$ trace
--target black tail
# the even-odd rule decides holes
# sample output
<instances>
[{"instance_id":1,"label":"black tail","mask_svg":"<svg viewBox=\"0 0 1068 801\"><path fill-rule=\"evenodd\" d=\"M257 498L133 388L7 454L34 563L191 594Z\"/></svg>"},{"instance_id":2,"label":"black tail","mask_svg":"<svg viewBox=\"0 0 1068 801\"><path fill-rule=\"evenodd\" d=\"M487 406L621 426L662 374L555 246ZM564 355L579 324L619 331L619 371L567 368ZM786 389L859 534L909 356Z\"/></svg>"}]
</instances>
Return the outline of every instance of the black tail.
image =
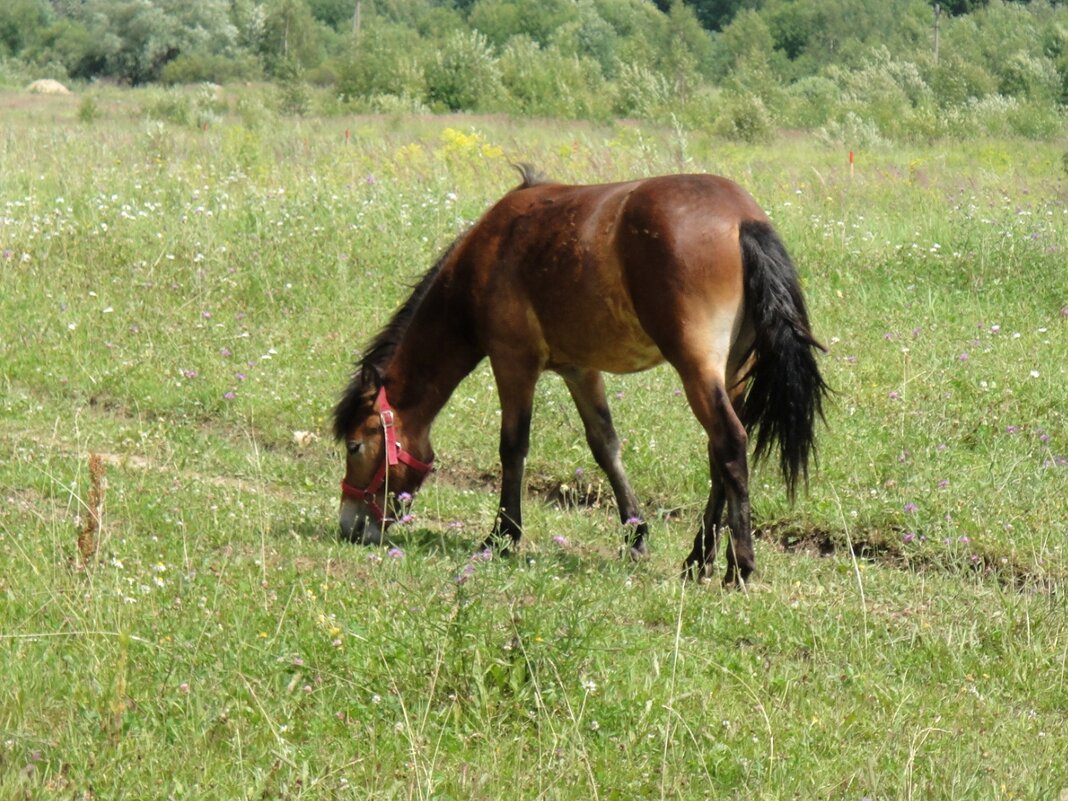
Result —
<instances>
[{"instance_id":1,"label":"black tail","mask_svg":"<svg viewBox=\"0 0 1068 801\"><path fill-rule=\"evenodd\" d=\"M760 461L777 441L780 451L780 465L790 498L794 497L799 477L807 479L809 455L815 452L815 418L823 419L822 402L829 390L819 371L814 350L826 350L812 335L796 270L780 239L769 223L747 220L740 225L740 245L743 263L746 313L755 331L754 362L747 376L749 384L744 400L742 418L747 430L755 433L755 460Z\"/></svg>"}]
</instances>

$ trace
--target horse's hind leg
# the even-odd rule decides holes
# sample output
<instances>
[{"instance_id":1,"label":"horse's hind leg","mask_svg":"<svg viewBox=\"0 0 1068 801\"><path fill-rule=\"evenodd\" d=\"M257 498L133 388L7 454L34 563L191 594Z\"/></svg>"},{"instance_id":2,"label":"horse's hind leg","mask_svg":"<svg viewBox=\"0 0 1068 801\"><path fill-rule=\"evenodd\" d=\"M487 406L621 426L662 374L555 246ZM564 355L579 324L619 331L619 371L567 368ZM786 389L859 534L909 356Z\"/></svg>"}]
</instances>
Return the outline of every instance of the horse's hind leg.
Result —
<instances>
[{"instance_id":1,"label":"horse's hind leg","mask_svg":"<svg viewBox=\"0 0 1068 801\"><path fill-rule=\"evenodd\" d=\"M751 532L748 486L747 441L746 430L735 411L721 378L682 374L689 404L709 436L709 457L712 488L693 550L685 565L688 572L696 568L702 573L708 569L714 556L719 533L719 521L725 505L731 534L730 545L727 550L727 567L724 584L743 583L756 567Z\"/></svg>"},{"instance_id":2,"label":"horse's hind leg","mask_svg":"<svg viewBox=\"0 0 1068 801\"><path fill-rule=\"evenodd\" d=\"M714 561L722 529L722 518L726 503L726 494L723 482L715 469L713 460L710 455L710 462L713 466L711 476L711 490L701 523L696 534L692 551L684 562L683 577L698 580L711 578Z\"/></svg>"},{"instance_id":3,"label":"horse's hind leg","mask_svg":"<svg viewBox=\"0 0 1068 801\"><path fill-rule=\"evenodd\" d=\"M561 373L575 402L584 425L588 444L598 465L608 477L616 499L621 522L633 526L633 530L628 532L627 547L632 558L642 558L648 554L648 526L641 518L639 504L625 473L620 454L619 438L614 428L601 374L596 370L573 368Z\"/></svg>"}]
</instances>

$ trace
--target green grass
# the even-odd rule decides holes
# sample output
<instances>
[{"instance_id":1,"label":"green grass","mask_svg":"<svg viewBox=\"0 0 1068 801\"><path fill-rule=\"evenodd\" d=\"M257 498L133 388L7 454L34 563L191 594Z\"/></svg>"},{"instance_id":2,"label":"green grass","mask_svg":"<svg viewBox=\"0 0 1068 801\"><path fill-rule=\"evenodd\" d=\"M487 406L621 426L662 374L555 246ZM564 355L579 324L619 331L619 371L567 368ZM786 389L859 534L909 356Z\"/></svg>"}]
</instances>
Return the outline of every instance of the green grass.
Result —
<instances>
[{"instance_id":1,"label":"green grass","mask_svg":"<svg viewBox=\"0 0 1068 801\"><path fill-rule=\"evenodd\" d=\"M101 94L99 119L79 123L77 99L1 97L8 123L0 134L0 681L0 798L617 799L654 798L1057 799L1068 786L1068 706L1068 472L1064 396L1068 282L1062 146L997 142L860 153L851 179L844 154L794 138L759 148L628 125L601 128L483 118L298 120L238 114L204 130L145 121L141 93ZM498 415L492 380L485 365L462 384L434 427L439 467L418 498L416 524L392 531L395 552L342 545L334 534L341 457L329 438L329 414L356 354L449 240L517 180L507 160L534 162L553 178L590 182L685 170L725 173L747 186L775 219L802 272L816 332L831 348L822 365L835 391L809 490L791 507L771 467L759 468L752 483L759 573L745 594L677 580L708 487L704 441L669 369L609 380L629 472L651 518L653 557L639 566L618 559L621 530L562 383L548 375L537 391L523 558L483 563L470 555L494 519ZM89 453L104 454L107 482L96 559L80 568L76 538L87 514Z\"/></svg>"}]
</instances>

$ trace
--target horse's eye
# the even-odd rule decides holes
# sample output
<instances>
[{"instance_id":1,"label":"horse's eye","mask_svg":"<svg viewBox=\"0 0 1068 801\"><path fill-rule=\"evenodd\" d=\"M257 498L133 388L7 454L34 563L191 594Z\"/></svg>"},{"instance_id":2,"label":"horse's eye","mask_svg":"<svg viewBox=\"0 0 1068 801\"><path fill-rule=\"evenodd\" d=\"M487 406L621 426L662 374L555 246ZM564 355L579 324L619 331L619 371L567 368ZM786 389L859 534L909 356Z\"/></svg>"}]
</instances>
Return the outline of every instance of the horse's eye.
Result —
<instances>
[{"instance_id":1,"label":"horse's eye","mask_svg":"<svg viewBox=\"0 0 1068 801\"><path fill-rule=\"evenodd\" d=\"M362 448L362 443L355 441L349 441L347 444L347 450L350 455L355 455L359 453Z\"/></svg>"}]
</instances>

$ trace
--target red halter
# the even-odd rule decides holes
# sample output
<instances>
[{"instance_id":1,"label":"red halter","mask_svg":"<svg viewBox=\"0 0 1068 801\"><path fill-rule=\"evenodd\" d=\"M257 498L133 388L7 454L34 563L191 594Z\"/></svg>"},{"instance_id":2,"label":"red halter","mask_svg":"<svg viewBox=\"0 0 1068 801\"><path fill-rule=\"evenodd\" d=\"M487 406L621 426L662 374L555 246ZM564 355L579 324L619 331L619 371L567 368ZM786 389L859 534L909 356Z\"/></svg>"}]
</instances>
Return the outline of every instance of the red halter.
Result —
<instances>
[{"instance_id":1,"label":"red halter","mask_svg":"<svg viewBox=\"0 0 1068 801\"><path fill-rule=\"evenodd\" d=\"M385 459L378 469L368 486L364 489L355 488L342 479L341 488L343 496L366 503L380 524L385 523L385 512L375 499L375 495L385 483L387 468L402 462L420 475L420 484L432 468L432 461L424 462L418 459L402 448L397 441L395 426L395 415L387 400L385 387L383 385L378 392L377 401L385 439Z\"/></svg>"}]
</instances>

